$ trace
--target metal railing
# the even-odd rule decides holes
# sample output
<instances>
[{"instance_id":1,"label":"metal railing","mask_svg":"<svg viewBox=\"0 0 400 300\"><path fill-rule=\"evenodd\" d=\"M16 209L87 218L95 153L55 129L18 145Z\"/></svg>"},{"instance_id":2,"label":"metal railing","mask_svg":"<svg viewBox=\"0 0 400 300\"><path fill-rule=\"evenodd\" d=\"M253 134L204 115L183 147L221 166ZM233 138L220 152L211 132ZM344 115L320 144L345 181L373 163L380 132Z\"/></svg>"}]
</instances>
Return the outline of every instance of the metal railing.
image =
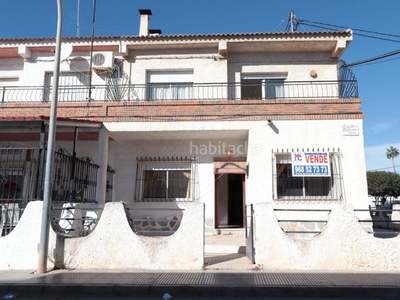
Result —
<instances>
[{"instance_id":1,"label":"metal railing","mask_svg":"<svg viewBox=\"0 0 400 300\"><path fill-rule=\"evenodd\" d=\"M359 219L360 223L368 224L372 229L372 231L366 231L375 237L380 238L390 238L398 236L400 233L400 220L392 219L393 212L400 212L400 209L385 208L383 207L364 209L354 209L355 212L369 212L371 219L367 219L363 218Z\"/></svg>"},{"instance_id":2,"label":"metal railing","mask_svg":"<svg viewBox=\"0 0 400 300\"><path fill-rule=\"evenodd\" d=\"M284 232L290 236L294 238L307 238L316 236L320 234L322 230L322 228L326 225L329 213L331 212L331 209L295 209L285 208L279 209L275 208L274 211L277 217L278 223Z\"/></svg>"},{"instance_id":3,"label":"metal railing","mask_svg":"<svg viewBox=\"0 0 400 300\"><path fill-rule=\"evenodd\" d=\"M13 143L9 143L0 148L0 236L8 235L15 227L19 221L23 213L28 202L33 200L40 199L41 195L41 191L36 184L39 176L38 171L40 149L33 147L19 147Z\"/></svg>"},{"instance_id":4,"label":"metal railing","mask_svg":"<svg viewBox=\"0 0 400 300\"><path fill-rule=\"evenodd\" d=\"M99 167L89 158L78 158L74 155L70 155L66 150L59 148L54 155L54 174L52 186L51 202L56 212L52 216L55 221L55 228L59 228L60 233L69 236L84 236L93 230L97 223L99 208L91 208L96 201L97 174ZM9 143L0 148L0 236L6 236L16 227L28 203L33 200L42 200L44 183L43 177L44 169L44 162L41 162L41 157L44 157L44 149L32 147L22 147ZM107 182L106 193L107 201L112 201L112 196L114 171L110 166L107 170Z\"/></svg>"},{"instance_id":5,"label":"metal railing","mask_svg":"<svg viewBox=\"0 0 400 300\"><path fill-rule=\"evenodd\" d=\"M183 216L184 209L180 208L159 208L149 207L147 208L134 208L131 213L131 208L126 208L129 223L132 229L136 234L144 236L170 236L174 234L179 228L181 224Z\"/></svg>"},{"instance_id":6,"label":"metal railing","mask_svg":"<svg viewBox=\"0 0 400 300\"><path fill-rule=\"evenodd\" d=\"M54 165L55 175L53 181L52 202L70 202L79 203L96 202L97 173L99 166L92 162L91 158L78 158L70 155L64 149L60 149L55 152Z\"/></svg>"},{"instance_id":7,"label":"metal railing","mask_svg":"<svg viewBox=\"0 0 400 300\"><path fill-rule=\"evenodd\" d=\"M314 99L330 99L339 98L343 99L358 98L358 86L356 80L348 80L344 81L298 81L272 82L255 84L253 83L215 83L149 84L145 85L123 84L106 85L78 86L60 86L58 92L58 102L113 101L144 101L167 100L232 100L247 99L251 100L256 99L278 99L276 100L301 98ZM44 86L2 86L0 89L0 103L4 104L9 103L44 102L49 102L52 88Z\"/></svg>"},{"instance_id":8,"label":"metal railing","mask_svg":"<svg viewBox=\"0 0 400 300\"><path fill-rule=\"evenodd\" d=\"M276 215L280 226L285 233L295 238L307 238L319 235L322 229L327 223L328 216L331 210L329 209L274 209ZM371 219L359 218L358 220L361 225L365 224L372 228L372 231L366 229L366 232L378 238L389 238L398 236L400 233L400 220L391 220L391 216L392 212L400 211L400 210L384 209L354 209L355 213L369 212ZM295 213L290 215L290 212ZM320 214L324 214L324 217ZM283 217L282 214L286 214Z\"/></svg>"},{"instance_id":9,"label":"metal railing","mask_svg":"<svg viewBox=\"0 0 400 300\"><path fill-rule=\"evenodd\" d=\"M83 206L79 204L73 203L65 203L63 204L53 204L51 208L51 225L54 231L59 234L66 237L81 237L86 236L92 232L96 227L101 215L103 208L99 207L98 208L88 207Z\"/></svg>"}]
</instances>

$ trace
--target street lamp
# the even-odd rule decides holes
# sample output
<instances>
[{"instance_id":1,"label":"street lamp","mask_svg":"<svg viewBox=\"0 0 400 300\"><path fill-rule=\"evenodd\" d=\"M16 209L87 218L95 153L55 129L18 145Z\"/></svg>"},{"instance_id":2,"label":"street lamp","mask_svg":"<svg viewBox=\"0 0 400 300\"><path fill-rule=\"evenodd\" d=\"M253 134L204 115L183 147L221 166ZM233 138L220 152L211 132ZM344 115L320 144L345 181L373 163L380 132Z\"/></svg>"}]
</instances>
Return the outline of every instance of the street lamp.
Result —
<instances>
[{"instance_id":1,"label":"street lamp","mask_svg":"<svg viewBox=\"0 0 400 300\"><path fill-rule=\"evenodd\" d=\"M56 131L57 112L58 90L60 66L61 46L62 18L62 0L57 0L58 15L57 24L56 44L54 65L53 82L53 90L51 100L49 127L46 162L43 205L41 229L39 249L37 273L43 273L47 272L47 262L49 238L50 221L51 187L52 170L54 162L55 137Z\"/></svg>"}]
</instances>

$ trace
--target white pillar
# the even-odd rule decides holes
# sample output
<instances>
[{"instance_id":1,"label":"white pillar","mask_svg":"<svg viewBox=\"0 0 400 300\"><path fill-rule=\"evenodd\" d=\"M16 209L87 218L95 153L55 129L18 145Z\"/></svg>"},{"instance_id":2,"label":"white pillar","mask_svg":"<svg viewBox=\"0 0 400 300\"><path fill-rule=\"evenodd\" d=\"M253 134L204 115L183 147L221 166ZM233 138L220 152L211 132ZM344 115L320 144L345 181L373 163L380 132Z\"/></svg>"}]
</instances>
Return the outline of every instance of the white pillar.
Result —
<instances>
[{"instance_id":1,"label":"white pillar","mask_svg":"<svg viewBox=\"0 0 400 300\"><path fill-rule=\"evenodd\" d=\"M105 205L106 195L107 173L108 160L109 144L109 135L107 129L103 126L99 133L98 146L98 155L97 160L99 164L99 171L97 175L96 198L96 202L101 205Z\"/></svg>"}]
</instances>

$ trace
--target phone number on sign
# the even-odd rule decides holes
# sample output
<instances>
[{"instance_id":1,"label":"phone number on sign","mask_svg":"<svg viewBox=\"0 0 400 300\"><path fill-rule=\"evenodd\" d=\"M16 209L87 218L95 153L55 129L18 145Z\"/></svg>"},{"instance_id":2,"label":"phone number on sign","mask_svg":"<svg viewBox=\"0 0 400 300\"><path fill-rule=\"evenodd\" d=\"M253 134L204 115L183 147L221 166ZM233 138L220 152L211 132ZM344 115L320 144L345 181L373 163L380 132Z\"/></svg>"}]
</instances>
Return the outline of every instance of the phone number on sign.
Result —
<instances>
[{"instance_id":1,"label":"phone number on sign","mask_svg":"<svg viewBox=\"0 0 400 300\"><path fill-rule=\"evenodd\" d=\"M328 167L326 166L294 166L294 173L297 175L306 174L311 174L328 175Z\"/></svg>"}]
</instances>

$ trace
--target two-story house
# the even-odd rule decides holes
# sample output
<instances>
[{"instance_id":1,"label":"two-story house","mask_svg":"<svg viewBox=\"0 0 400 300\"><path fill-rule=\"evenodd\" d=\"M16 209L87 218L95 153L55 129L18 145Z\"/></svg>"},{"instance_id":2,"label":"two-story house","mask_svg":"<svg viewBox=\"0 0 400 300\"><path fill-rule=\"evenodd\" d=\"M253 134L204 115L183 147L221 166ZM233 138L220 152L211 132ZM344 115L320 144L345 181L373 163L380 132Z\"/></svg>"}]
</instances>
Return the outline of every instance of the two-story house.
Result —
<instances>
[{"instance_id":1,"label":"two-story house","mask_svg":"<svg viewBox=\"0 0 400 300\"><path fill-rule=\"evenodd\" d=\"M131 36L63 37L58 93L56 153L52 187L52 203L80 203L89 210L101 208L106 201L124 201L129 207L138 202L154 207L169 209L177 202L198 201L205 203L205 233L244 232L246 225L246 205L268 201L278 208L329 209L337 203L350 203L356 208L367 208L368 203L363 138L363 117L356 78L340 57L353 39L352 31L240 33L230 34L164 34L149 27L150 10L140 10L140 34ZM28 202L42 197L45 149L50 111L50 94L56 92L52 87L55 45L55 38L8 38L0 41L0 201L3 205L3 225L7 226L4 220L10 218L12 226Z\"/></svg>"}]
</instances>

